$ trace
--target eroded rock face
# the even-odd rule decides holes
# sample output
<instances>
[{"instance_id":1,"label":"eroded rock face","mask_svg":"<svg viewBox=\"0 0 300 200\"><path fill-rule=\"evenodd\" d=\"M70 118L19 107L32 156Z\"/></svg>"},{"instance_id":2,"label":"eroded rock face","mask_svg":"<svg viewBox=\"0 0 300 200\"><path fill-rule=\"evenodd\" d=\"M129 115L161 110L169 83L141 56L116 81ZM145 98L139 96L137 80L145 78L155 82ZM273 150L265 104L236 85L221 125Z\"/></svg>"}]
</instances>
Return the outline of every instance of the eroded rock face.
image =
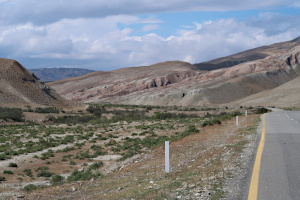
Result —
<instances>
[{"instance_id":1,"label":"eroded rock face","mask_svg":"<svg viewBox=\"0 0 300 200\"><path fill-rule=\"evenodd\" d=\"M43 83L29 71L22 66L17 61L8 59L0 59L0 106L6 106L6 105L19 107L23 105L52 106L61 107L70 106L69 102L61 97L52 89L48 86Z\"/></svg>"},{"instance_id":2,"label":"eroded rock face","mask_svg":"<svg viewBox=\"0 0 300 200\"><path fill-rule=\"evenodd\" d=\"M134 104L165 105L204 105L228 103L262 91L274 88L291 80L299 76L300 70L299 62L300 58L300 46L297 46L289 51L276 54L263 59L240 64L232 67L209 71L202 71L190 64L185 62L173 61L161 63L155 65L144 67L128 68L107 72L96 72L80 77L72 78L50 83L51 87L55 88L58 93L63 95L68 99L79 102L92 102L97 103L102 102Z\"/></svg>"}]
</instances>

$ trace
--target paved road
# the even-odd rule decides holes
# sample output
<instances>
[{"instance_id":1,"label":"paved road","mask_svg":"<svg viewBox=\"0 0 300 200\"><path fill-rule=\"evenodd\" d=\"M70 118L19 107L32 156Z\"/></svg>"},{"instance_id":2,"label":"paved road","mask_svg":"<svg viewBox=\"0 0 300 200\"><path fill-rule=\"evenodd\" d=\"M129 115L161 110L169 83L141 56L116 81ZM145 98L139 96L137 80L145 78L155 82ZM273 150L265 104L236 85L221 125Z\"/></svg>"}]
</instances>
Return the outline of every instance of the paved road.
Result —
<instances>
[{"instance_id":1,"label":"paved road","mask_svg":"<svg viewBox=\"0 0 300 200\"><path fill-rule=\"evenodd\" d=\"M265 138L264 147L262 153L260 168L259 173L257 196L257 200L300 200L300 112L284 111L277 111L265 115Z\"/></svg>"}]
</instances>

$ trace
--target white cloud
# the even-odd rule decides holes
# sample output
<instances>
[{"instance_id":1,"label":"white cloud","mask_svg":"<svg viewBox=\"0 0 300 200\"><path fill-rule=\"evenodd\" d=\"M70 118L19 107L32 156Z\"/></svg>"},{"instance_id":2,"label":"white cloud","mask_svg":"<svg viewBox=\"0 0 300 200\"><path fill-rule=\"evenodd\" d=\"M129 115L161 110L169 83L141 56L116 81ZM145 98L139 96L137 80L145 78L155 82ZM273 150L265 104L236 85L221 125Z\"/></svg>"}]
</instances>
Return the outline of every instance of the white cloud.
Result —
<instances>
[{"instance_id":1,"label":"white cloud","mask_svg":"<svg viewBox=\"0 0 300 200\"><path fill-rule=\"evenodd\" d=\"M184 59L183 61L191 63L193 63L194 59L191 57L193 56L187 55Z\"/></svg>"},{"instance_id":2,"label":"white cloud","mask_svg":"<svg viewBox=\"0 0 300 200\"><path fill-rule=\"evenodd\" d=\"M154 33L141 35L134 35L134 31L129 28L120 28L118 24L128 24L141 23L146 30L152 30L159 27L151 22L160 22L160 19L150 18L141 18L133 16L122 15L99 18L91 18L63 19L49 24L39 25L32 23L25 23L17 25L0 25L0 54L4 57L18 59L21 63L24 61L25 67L43 67L70 66L86 67L97 70L109 70L124 67L128 67L144 65L148 65L159 62L171 60L178 60L187 61L193 63L201 62L260 46L292 39L299 36L300 28L299 16L283 16L275 13L265 13L256 18L242 22L232 19L221 19L213 21L201 22L195 22L193 27L184 28L178 31L176 35L171 35L167 37L163 37Z\"/></svg>"},{"instance_id":3,"label":"white cloud","mask_svg":"<svg viewBox=\"0 0 300 200\"><path fill-rule=\"evenodd\" d=\"M149 24L151 25L147 25L142 28L143 31L146 32L157 29L161 28L158 26L160 25Z\"/></svg>"}]
</instances>

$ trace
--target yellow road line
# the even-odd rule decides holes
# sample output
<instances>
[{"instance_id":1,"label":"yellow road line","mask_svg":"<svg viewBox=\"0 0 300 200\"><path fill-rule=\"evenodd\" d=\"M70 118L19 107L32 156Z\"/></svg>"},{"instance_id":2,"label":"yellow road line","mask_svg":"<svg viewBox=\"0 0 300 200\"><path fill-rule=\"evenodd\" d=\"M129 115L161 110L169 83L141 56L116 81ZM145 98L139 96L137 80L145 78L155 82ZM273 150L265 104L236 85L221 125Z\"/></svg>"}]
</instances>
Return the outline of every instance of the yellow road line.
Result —
<instances>
[{"instance_id":1,"label":"yellow road line","mask_svg":"<svg viewBox=\"0 0 300 200\"><path fill-rule=\"evenodd\" d=\"M262 154L264 146L265 134L265 113L263 116L263 126L262 131L261 140L259 144L256 157L254 166L251 180L248 197L248 200L256 200L257 198L258 187L259 175L260 166Z\"/></svg>"}]
</instances>

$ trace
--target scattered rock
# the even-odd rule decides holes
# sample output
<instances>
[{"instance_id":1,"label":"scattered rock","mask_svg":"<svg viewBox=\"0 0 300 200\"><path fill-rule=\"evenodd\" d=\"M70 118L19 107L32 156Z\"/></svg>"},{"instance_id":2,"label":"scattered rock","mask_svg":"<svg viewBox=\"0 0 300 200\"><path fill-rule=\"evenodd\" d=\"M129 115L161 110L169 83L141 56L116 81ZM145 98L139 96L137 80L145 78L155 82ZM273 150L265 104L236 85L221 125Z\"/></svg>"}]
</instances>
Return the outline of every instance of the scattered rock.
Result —
<instances>
[{"instance_id":1,"label":"scattered rock","mask_svg":"<svg viewBox=\"0 0 300 200\"><path fill-rule=\"evenodd\" d=\"M186 182L185 181L182 185L183 187L181 188L186 189L187 189L187 185L188 186Z\"/></svg>"},{"instance_id":2,"label":"scattered rock","mask_svg":"<svg viewBox=\"0 0 300 200\"><path fill-rule=\"evenodd\" d=\"M198 196L202 195L199 193L195 193L194 196L198 197Z\"/></svg>"}]
</instances>

